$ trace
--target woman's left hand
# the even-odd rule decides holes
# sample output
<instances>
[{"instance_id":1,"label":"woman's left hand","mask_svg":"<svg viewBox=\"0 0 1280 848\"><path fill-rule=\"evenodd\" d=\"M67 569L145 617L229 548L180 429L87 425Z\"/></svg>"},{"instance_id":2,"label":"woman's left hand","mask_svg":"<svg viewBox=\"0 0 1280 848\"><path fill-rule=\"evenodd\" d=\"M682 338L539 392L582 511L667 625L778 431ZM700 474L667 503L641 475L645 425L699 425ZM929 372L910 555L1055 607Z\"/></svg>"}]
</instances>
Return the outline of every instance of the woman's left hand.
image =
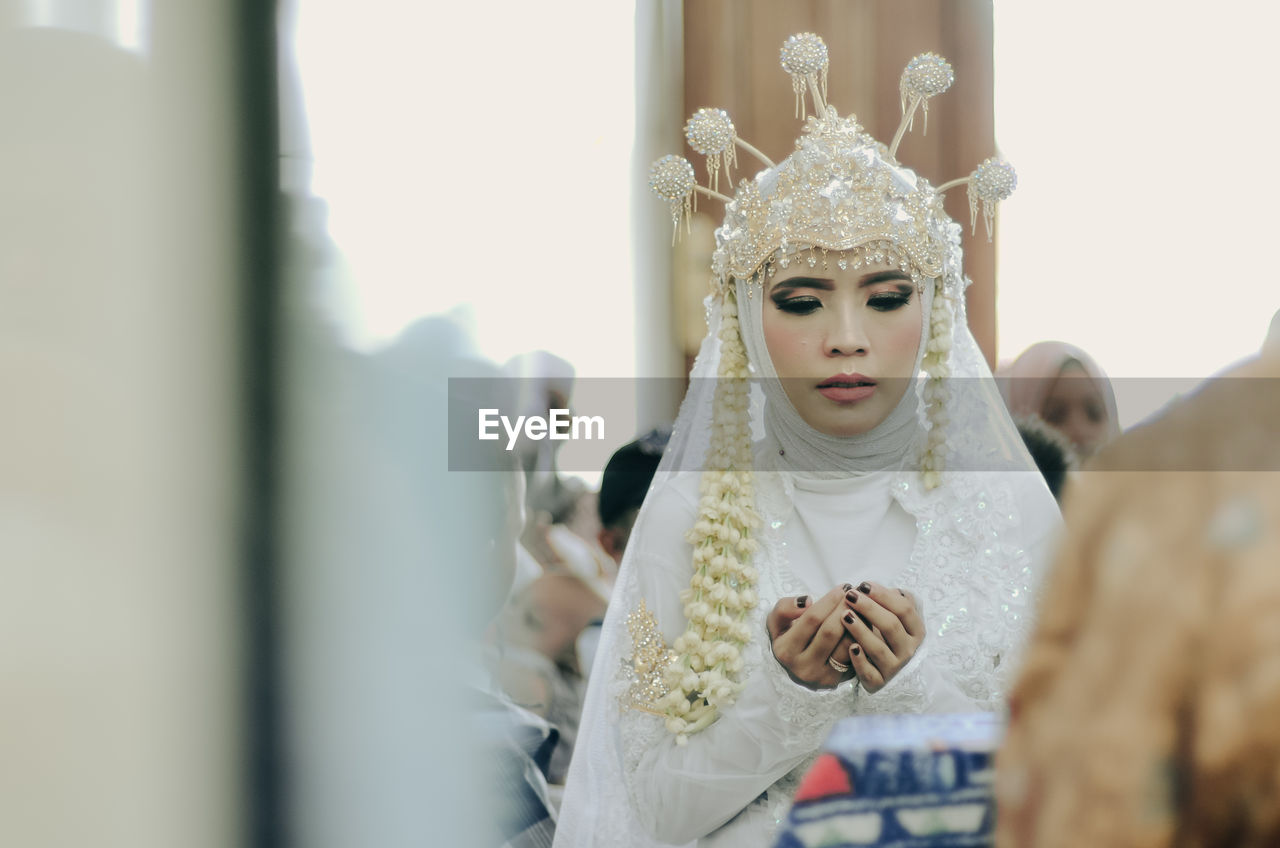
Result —
<instances>
[{"instance_id":1,"label":"woman's left hand","mask_svg":"<svg viewBox=\"0 0 1280 848\"><path fill-rule=\"evenodd\" d=\"M910 592L865 582L846 593L846 611L842 618L845 629L854 643L848 650L848 659L865 690L871 694L884 687L907 663L924 640L925 628L915 597Z\"/></svg>"}]
</instances>

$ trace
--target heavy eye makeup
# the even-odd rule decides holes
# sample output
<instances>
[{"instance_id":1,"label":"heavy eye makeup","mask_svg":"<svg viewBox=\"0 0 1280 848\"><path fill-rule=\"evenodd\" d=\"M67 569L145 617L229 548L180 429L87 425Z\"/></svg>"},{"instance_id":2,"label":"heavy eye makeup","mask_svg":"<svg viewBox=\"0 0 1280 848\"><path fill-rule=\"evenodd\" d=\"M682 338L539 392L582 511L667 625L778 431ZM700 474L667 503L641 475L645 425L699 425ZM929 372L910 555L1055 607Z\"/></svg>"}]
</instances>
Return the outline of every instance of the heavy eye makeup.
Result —
<instances>
[{"instance_id":1,"label":"heavy eye makeup","mask_svg":"<svg viewBox=\"0 0 1280 848\"><path fill-rule=\"evenodd\" d=\"M785 293L778 293L773 296L773 302L778 310L795 315L808 315L820 308L822 304L820 298L810 295L791 296Z\"/></svg>"},{"instance_id":2,"label":"heavy eye makeup","mask_svg":"<svg viewBox=\"0 0 1280 848\"><path fill-rule=\"evenodd\" d=\"M908 305L915 289L907 275L898 270L889 270L868 275L860 281L860 286L869 291L868 304L871 308L881 312L891 312Z\"/></svg>"},{"instance_id":3,"label":"heavy eye makeup","mask_svg":"<svg viewBox=\"0 0 1280 848\"><path fill-rule=\"evenodd\" d=\"M881 312L890 312L901 308L909 304L913 291L913 287L906 285L900 285L887 289L873 292L868 299L868 304L871 308Z\"/></svg>"},{"instance_id":4,"label":"heavy eye makeup","mask_svg":"<svg viewBox=\"0 0 1280 848\"><path fill-rule=\"evenodd\" d=\"M778 284L770 297L778 310L795 315L808 315L822 307L823 301L819 294L809 293L813 291L821 293L833 291L835 286L831 281L819 278L797 277ZM893 271L871 274L859 282L859 288L865 292L868 307L880 312L891 312L908 305L915 290L903 273Z\"/></svg>"},{"instance_id":5,"label":"heavy eye makeup","mask_svg":"<svg viewBox=\"0 0 1280 848\"><path fill-rule=\"evenodd\" d=\"M834 291L834 283L830 280L806 277L796 277L778 283L771 292L770 297L776 308L780 311L795 315L809 315L823 305L821 297L813 292L825 293Z\"/></svg>"}]
</instances>

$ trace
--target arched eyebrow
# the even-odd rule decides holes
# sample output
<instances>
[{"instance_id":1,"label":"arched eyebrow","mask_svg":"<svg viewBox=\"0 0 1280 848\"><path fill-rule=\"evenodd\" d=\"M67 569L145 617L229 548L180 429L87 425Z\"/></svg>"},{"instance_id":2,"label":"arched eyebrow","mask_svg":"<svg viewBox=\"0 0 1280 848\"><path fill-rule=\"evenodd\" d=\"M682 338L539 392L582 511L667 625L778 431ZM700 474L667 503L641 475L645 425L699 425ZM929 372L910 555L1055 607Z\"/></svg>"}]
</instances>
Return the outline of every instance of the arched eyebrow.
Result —
<instances>
[{"instance_id":1,"label":"arched eyebrow","mask_svg":"<svg viewBox=\"0 0 1280 848\"><path fill-rule=\"evenodd\" d=\"M832 291L834 287L834 279L806 276L798 276L775 282L772 287L771 292L789 291L803 288L807 288L824 291ZM911 278L906 273L899 270L886 270L865 275L858 282L859 288L883 282L897 280L911 283Z\"/></svg>"},{"instance_id":2,"label":"arched eyebrow","mask_svg":"<svg viewBox=\"0 0 1280 848\"><path fill-rule=\"evenodd\" d=\"M782 290L788 291L801 288L810 288L823 291L834 291L834 280L827 278L797 276L773 283L772 291L776 292Z\"/></svg>"},{"instance_id":3,"label":"arched eyebrow","mask_svg":"<svg viewBox=\"0 0 1280 848\"><path fill-rule=\"evenodd\" d=\"M904 272L899 270L887 270L870 274L862 278L859 282L859 287L863 287L877 283L893 280L901 280L909 283L912 282L910 276Z\"/></svg>"}]
</instances>

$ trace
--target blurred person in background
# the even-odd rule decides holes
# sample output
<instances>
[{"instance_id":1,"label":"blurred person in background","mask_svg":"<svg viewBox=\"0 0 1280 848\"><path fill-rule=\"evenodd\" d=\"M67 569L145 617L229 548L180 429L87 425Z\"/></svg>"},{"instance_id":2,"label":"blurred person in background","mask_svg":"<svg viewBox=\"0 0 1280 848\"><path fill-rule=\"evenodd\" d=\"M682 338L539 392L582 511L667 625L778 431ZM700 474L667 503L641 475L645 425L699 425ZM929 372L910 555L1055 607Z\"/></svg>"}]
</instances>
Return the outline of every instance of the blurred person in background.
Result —
<instances>
[{"instance_id":1,"label":"blurred person in background","mask_svg":"<svg viewBox=\"0 0 1280 848\"><path fill-rule=\"evenodd\" d=\"M1091 469L1076 485L1066 511L1068 536L1053 571L1027 660L1011 697L1011 720L997 768L997 844L1003 848L1050 848L1054 846L1259 846L1280 844L1280 526L1280 349L1265 348L1262 356L1213 379L1152 422L1130 430L1092 460Z\"/></svg>"},{"instance_id":2,"label":"blurred person in background","mask_svg":"<svg viewBox=\"0 0 1280 848\"><path fill-rule=\"evenodd\" d=\"M474 663L468 665L476 675L467 681L473 738L479 757L480 786L488 798L501 842L488 833L477 844L535 848L549 848L554 834L556 801L549 784L554 782L553 761L561 745L561 729L533 711L525 710L502 692L502 680L489 678L477 651ZM488 529L473 540L481 556L470 567L491 570L496 591L479 599L480 621L485 621L484 610L497 619L515 572L515 550L523 518L523 475L514 469L509 473L473 472L481 486L488 488L488 504L482 504L494 518ZM480 648L481 628L471 636ZM486 822L480 821L476 830L483 835Z\"/></svg>"},{"instance_id":3,"label":"blurred person in background","mask_svg":"<svg viewBox=\"0 0 1280 848\"><path fill-rule=\"evenodd\" d=\"M626 544L670 436L669 430L656 429L618 449L611 457L604 470L597 500L600 527L598 538L601 546L617 564L621 563Z\"/></svg>"},{"instance_id":4,"label":"blurred person in background","mask_svg":"<svg viewBox=\"0 0 1280 848\"><path fill-rule=\"evenodd\" d=\"M1099 448L1120 434L1120 428L1113 388L1107 376L1088 354L1076 346L1055 340L1033 344L997 375L1008 408L1014 417L1035 415L1067 437L1080 461L1085 461Z\"/></svg>"},{"instance_id":5,"label":"blurred person in background","mask_svg":"<svg viewBox=\"0 0 1280 848\"><path fill-rule=\"evenodd\" d=\"M1038 467L1055 499L1061 504L1063 490L1070 472L1076 469L1077 462L1073 448L1065 435L1051 427L1036 415L1015 416L1014 421L1028 451Z\"/></svg>"},{"instance_id":6,"label":"blurred person in background","mask_svg":"<svg viewBox=\"0 0 1280 848\"><path fill-rule=\"evenodd\" d=\"M616 565L620 565L633 527L670 437L670 428L657 428L618 449L606 464L597 498L599 526L598 537L601 548L607 552ZM575 640L578 663L584 675L589 675L599 642L603 620L602 616L585 625ZM616 569L610 576L610 590L616 573Z\"/></svg>"},{"instance_id":7,"label":"blurred person in background","mask_svg":"<svg viewBox=\"0 0 1280 848\"><path fill-rule=\"evenodd\" d=\"M614 569L596 542L598 527L595 514L595 496L580 478L563 474L558 467L558 455L565 442L561 440L529 438L523 431L516 441L515 452L526 475L528 512L520 543L529 557L523 556L520 574L513 588L517 591L539 573L572 573L594 583L610 579ZM509 378L515 397L515 414L548 418L552 410L571 410L575 370L569 361L544 350L514 356L503 365L503 373ZM531 567L534 562L541 568L539 572Z\"/></svg>"},{"instance_id":8,"label":"blurred person in background","mask_svg":"<svg viewBox=\"0 0 1280 848\"><path fill-rule=\"evenodd\" d=\"M586 684L615 571L611 570L595 580L577 574L557 573L544 574L512 597L499 629L498 675L506 691L517 702L548 719L562 734L553 756L550 777L553 783L563 783L577 732ZM598 509L598 536L601 548L618 562L670 434L656 429L617 450L606 465L598 494L589 500Z\"/></svg>"},{"instance_id":9,"label":"blurred person in background","mask_svg":"<svg viewBox=\"0 0 1280 848\"><path fill-rule=\"evenodd\" d=\"M564 784L577 733L586 687L586 675L577 653L577 639L585 628L603 618L607 602L592 586L575 574L543 574L509 601L498 621L496 650L493 662L497 679L509 697L518 704L543 718L558 731L559 741L553 750L547 772L549 783Z\"/></svg>"}]
</instances>

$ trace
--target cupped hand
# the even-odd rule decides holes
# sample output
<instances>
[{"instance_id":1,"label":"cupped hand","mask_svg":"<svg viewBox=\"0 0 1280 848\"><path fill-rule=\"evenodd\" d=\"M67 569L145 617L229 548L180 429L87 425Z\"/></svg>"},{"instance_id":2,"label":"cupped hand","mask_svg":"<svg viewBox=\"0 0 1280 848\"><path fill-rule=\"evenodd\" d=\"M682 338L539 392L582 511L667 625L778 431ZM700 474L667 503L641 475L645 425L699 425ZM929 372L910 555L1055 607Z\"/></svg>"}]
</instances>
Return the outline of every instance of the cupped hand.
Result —
<instances>
[{"instance_id":1,"label":"cupped hand","mask_svg":"<svg viewBox=\"0 0 1280 848\"><path fill-rule=\"evenodd\" d=\"M904 590L885 587L875 583L865 582L843 594L839 615L843 628L854 643L839 660L850 665L867 692L874 693L882 688L897 675L917 651L924 638L925 628L916 597Z\"/></svg>"},{"instance_id":2,"label":"cupped hand","mask_svg":"<svg viewBox=\"0 0 1280 848\"><path fill-rule=\"evenodd\" d=\"M847 608L846 593L851 589L839 586L815 601L810 596L784 597L775 604L766 621L774 656L796 682L812 689L831 688L854 676L852 668L842 673L827 661L835 655L836 660L848 666L846 649L839 647L842 641L849 642L842 614Z\"/></svg>"}]
</instances>

